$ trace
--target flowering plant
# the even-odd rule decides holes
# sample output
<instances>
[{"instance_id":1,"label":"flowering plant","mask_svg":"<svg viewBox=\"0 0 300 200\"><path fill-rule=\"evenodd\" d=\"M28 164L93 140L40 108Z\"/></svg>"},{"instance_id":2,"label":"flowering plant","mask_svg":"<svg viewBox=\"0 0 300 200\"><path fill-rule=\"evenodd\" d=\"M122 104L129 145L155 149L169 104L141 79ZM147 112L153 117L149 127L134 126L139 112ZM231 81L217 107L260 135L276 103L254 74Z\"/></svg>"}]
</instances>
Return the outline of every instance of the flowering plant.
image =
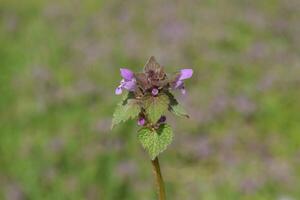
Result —
<instances>
[{"instance_id":1,"label":"flowering plant","mask_svg":"<svg viewBox=\"0 0 300 200\"><path fill-rule=\"evenodd\" d=\"M171 92L173 90L179 89L184 95L186 92L184 84L184 80L192 77L193 73L193 69L183 69L176 73L172 74L166 74L163 67L158 64L152 55L146 64L142 73L135 73L128 69L120 68L122 79L119 86L115 89L115 94L120 95L124 92L122 100L118 105L113 115L112 128L120 123L128 120L137 118L137 124L142 127L138 132L138 139L149 154L156 173L160 199L165 199L162 177L160 171L159 164L157 156L165 150L172 141L173 136L173 132L170 126L166 122L165 114L168 110L176 115L180 116L189 117L185 110L180 105L174 96Z\"/></svg>"}]
</instances>

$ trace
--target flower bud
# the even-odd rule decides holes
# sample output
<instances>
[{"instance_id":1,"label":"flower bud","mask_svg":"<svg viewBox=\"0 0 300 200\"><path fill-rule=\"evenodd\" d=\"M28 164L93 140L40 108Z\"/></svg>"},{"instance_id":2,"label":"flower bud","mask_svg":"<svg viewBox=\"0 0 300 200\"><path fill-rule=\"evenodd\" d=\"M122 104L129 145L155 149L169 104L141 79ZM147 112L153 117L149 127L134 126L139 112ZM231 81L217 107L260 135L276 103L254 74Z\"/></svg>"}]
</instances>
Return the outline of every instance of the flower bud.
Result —
<instances>
[{"instance_id":1,"label":"flower bud","mask_svg":"<svg viewBox=\"0 0 300 200\"><path fill-rule=\"evenodd\" d=\"M156 88L153 88L151 93L152 93L153 96L156 96L159 92L160 91Z\"/></svg>"},{"instance_id":2,"label":"flower bud","mask_svg":"<svg viewBox=\"0 0 300 200\"><path fill-rule=\"evenodd\" d=\"M146 123L145 118L140 118L138 121L138 125L141 126L145 125L145 121Z\"/></svg>"}]
</instances>

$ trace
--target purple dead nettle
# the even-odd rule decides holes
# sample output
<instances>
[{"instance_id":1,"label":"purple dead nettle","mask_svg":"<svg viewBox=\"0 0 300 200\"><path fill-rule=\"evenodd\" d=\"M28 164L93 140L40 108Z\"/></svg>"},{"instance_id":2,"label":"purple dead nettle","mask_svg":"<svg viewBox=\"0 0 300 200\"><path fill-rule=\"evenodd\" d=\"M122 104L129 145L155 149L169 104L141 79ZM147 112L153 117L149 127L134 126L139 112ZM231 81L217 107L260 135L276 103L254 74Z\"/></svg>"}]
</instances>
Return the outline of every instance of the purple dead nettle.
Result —
<instances>
[{"instance_id":1,"label":"purple dead nettle","mask_svg":"<svg viewBox=\"0 0 300 200\"><path fill-rule=\"evenodd\" d=\"M122 94L123 89L125 89L129 91L135 91L136 85L136 81L134 75L134 74L131 70L123 68L121 68L120 71L123 78L120 83L120 85L116 88L115 93L115 94L119 95Z\"/></svg>"},{"instance_id":2,"label":"purple dead nettle","mask_svg":"<svg viewBox=\"0 0 300 200\"><path fill-rule=\"evenodd\" d=\"M122 67L120 70L122 78L120 85L116 88L115 93L118 95L122 94L124 90L128 91L124 96L118 106L113 116L112 127L122 122L132 119L136 119L140 128L138 132L138 138L142 145L149 154L151 158L152 165L156 176L156 180L158 187L159 200L165 200L165 190L159 164L158 155L162 153L172 141L173 133L171 126L167 124L166 112L169 111L178 116L190 118L182 106L181 107L171 90L179 89L183 95L186 93L184 81L192 77L193 73L193 69L181 69L179 72L171 74L167 74L162 66L161 66L152 55L145 66L143 71L135 73L128 69Z\"/></svg>"},{"instance_id":3,"label":"purple dead nettle","mask_svg":"<svg viewBox=\"0 0 300 200\"><path fill-rule=\"evenodd\" d=\"M180 89L182 94L186 94L186 92L183 80L191 78L193 74L193 70L191 69L182 69L180 72L180 74L177 79L174 85L173 84L173 89Z\"/></svg>"},{"instance_id":4,"label":"purple dead nettle","mask_svg":"<svg viewBox=\"0 0 300 200\"><path fill-rule=\"evenodd\" d=\"M123 79L121 80L120 85L116 88L115 93L117 95L121 95L124 89L130 92L134 92L135 94L142 89L144 95L146 95L148 90L153 97L159 96L158 95L161 91L165 91L171 89L180 89L182 94L186 94L186 92L184 84L184 80L191 78L193 74L193 69L181 69L179 73L178 72L174 79L169 79L168 75L164 73L163 68L159 66L156 62L154 58L151 60L150 58L149 62L153 62L148 66L146 65L144 73L139 75L139 73L136 74L130 70L125 68L120 68L120 72ZM144 116L140 116L137 122L139 126L144 126L146 123L146 119ZM166 117L162 116L157 123L160 124L166 122ZM160 81L165 81L165 83L159 82ZM150 86L150 90L148 89Z\"/></svg>"}]
</instances>

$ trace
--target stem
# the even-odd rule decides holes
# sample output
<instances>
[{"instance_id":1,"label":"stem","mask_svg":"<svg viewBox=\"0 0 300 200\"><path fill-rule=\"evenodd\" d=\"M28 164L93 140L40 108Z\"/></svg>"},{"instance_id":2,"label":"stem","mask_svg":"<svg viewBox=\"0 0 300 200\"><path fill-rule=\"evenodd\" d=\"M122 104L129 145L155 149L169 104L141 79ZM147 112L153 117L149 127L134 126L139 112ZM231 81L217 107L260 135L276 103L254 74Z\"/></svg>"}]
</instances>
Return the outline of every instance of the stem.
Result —
<instances>
[{"instance_id":1,"label":"stem","mask_svg":"<svg viewBox=\"0 0 300 200\"><path fill-rule=\"evenodd\" d=\"M153 170L153 171L156 176L156 182L157 190L159 198L159 200L166 200L165 190L164 185L163 179L160 168L158 157L155 158L155 159L150 162L152 162Z\"/></svg>"}]
</instances>

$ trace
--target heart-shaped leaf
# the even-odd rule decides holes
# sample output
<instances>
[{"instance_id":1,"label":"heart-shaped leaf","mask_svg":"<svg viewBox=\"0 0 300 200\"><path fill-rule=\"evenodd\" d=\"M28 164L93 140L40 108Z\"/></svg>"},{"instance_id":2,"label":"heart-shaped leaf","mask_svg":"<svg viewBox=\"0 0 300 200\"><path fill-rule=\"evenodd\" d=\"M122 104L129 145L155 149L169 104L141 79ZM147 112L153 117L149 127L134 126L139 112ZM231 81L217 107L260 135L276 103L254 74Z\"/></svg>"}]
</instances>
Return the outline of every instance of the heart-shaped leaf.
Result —
<instances>
[{"instance_id":1,"label":"heart-shaped leaf","mask_svg":"<svg viewBox=\"0 0 300 200\"><path fill-rule=\"evenodd\" d=\"M162 124L157 130L152 130L148 128L143 128L139 130L138 134L138 138L144 148L146 149L150 156L152 160L165 150L169 144L171 144L173 138L173 134L172 130L170 126L166 124Z\"/></svg>"},{"instance_id":2,"label":"heart-shaped leaf","mask_svg":"<svg viewBox=\"0 0 300 200\"><path fill-rule=\"evenodd\" d=\"M118 104L116 109L113 115L113 118L111 128L112 128L122 122L126 121L130 119L133 119L138 116L141 110L138 100L137 100L133 98L131 93L125 94L121 102Z\"/></svg>"},{"instance_id":3,"label":"heart-shaped leaf","mask_svg":"<svg viewBox=\"0 0 300 200\"><path fill-rule=\"evenodd\" d=\"M151 96L147 97L144 101L144 107L149 120L153 123L156 123L160 118L167 110L169 106L169 98L168 96L164 94L160 94L159 96Z\"/></svg>"},{"instance_id":4,"label":"heart-shaped leaf","mask_svg":"<svg viewBox=\"0 0 300 200\"><path fill-rule=\"evenodd\" d=\"M173 95L169 92L167 94L170 100L169 108L168 108L170 112L174 113L175 115L189 118L189 116L187 112L185 110L178 102Z\"/></svg>"}]
</instances>

